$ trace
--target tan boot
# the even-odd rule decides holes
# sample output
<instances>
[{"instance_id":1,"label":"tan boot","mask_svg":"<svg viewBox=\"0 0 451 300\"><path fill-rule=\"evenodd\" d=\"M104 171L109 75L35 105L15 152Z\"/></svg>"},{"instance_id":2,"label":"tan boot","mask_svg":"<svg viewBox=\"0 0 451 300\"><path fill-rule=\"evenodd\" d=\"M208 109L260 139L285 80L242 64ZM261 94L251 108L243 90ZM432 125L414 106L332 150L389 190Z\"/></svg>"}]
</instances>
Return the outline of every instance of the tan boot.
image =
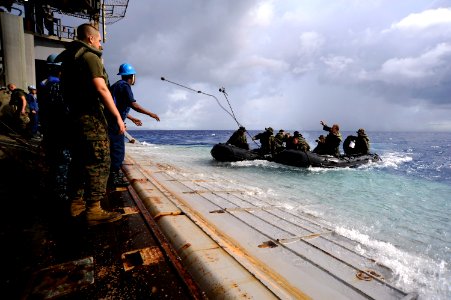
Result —
<instances>
[{"instance_id":1,"label":"tan boot","mask_svg":"<svg viewBox=\"0 0 451 300\"><path fill-rule=\"evenodd\" d=\"M90 226L98 225L100 224L114 222L121 219L122 217L121 213L116 212L112 212L106 211L101 208L100 201L95 201L97 202L88 202L86 205L86 221L89 227Z\"/></svg>"},{"instance_id":2,"label":"tan boot","mask_svg":"<svg viewBox=\"0 0 451 300\"><path fill-rule=\"evenodd\" d=\"M85 211L86 207L85 203L83 199L84 198L77 198L73 200L72 200L71 204L70 211L72 217L76 217L80 215L81 213Z\"/></svg>"}]
</instances>

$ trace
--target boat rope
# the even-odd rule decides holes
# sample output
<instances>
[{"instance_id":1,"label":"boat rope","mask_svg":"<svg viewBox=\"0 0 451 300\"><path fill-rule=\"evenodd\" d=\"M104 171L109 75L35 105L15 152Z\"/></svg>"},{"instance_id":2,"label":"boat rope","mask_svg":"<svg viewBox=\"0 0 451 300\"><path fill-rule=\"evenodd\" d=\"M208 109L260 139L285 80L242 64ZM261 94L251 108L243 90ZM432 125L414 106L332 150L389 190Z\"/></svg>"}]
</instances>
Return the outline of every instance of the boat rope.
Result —
<instances>
[{"instance_id":1,"label":"boat rope","mask_svg":"<svg viewBox=\"0 0 451 300\"><path fill-rule=\"evenodd\" d=\"M202 94L208 96L213 97L221 108L229 115L234 119L238 126L242 126L235 117L233 113L229 112L220 102L217 98L217 97L211 94L206 93L200 90L196 90L194 89L179 83L169 80L164 77L160 77L162 81L166 81L170 83L184 88L199 94Z\"/></svg>"},{"instance_id":2,"label":"boat rope","mask_svg":"<svg viewBox=\"0 0 451 300\"><path fill-rule=\"evenodd\" d=\"M224 87L223 87L219 89L219 93L220 91L224 96L229 106L231 113L232 116L239 126L241 126L241 125L237 120L232 107L229 100L227 96L228 96L226 92Z\"/></svg>"},{"instance_id":3,"label":"boat rope","mask_svg":"<svg viewBox=\"0 0 451 300\"><path fill-rule=\"evenodd\" d=\"M21 138L19 133L2 121L0 121L0 125L1 123L9 132L6 133L6 135L25 147L32 151L36 151L39 149L39 145L34 145L28 142L23 138Z\"/></svg>"},{"instance_id":4,"label":"boat rope","mask_svg":"<svg viewBox=\"0 0 451 300\"><path fill-rule=\"evenodd\" d=\"M230 111L228 110L222 105L217 97L211 94L206 93L200 90L196 90L192 88L182 84L169 80L164 77L160 77L162 81L166 81L170 83L189 90L196 93L205 95L214 98L219 106L229 115L232 117L239 127L244 127L237 119L235 115L231 105L224 87L220 88L219 90L224 96L230 108ZM246 131L248 136L249 136L254 143L260 148L261 146L254 140L250 134Z\"/></svg>"},{"instance_id":5,"label":"boat rope","mask_svg":"<svg viewBox=\"0 0 451 300\"><path fill-rule=\"evenodd\" d=\"M229 106L234 119L235 119L238 125L241 126L238 121L237 121L232 107L228 98L228 94L226 92L224 87L223 87L219 89L219 93L220 91L224 96ZM257 146L259 148L261 148L261 144L260 146L253 138L247 130L246 132L247 134L250 138Z\"/></svg>"}]
</instances>

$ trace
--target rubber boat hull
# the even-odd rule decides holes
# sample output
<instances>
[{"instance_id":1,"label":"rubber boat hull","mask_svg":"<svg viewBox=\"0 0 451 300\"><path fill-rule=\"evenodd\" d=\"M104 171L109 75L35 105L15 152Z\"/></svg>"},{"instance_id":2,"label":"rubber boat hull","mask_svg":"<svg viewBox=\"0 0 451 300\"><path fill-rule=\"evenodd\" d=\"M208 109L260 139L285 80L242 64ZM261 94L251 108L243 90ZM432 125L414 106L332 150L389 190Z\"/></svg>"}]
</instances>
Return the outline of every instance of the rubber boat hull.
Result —
<instances>
[{"instance_id":1,"label":"rubber boat hull","mask_svg":"<svg viewBox=\"0 0 451 300\"><path fill-rule=\"evenodd\" d=\"M274 156L273 161L281 164L299 167L312 167L333 168L356 167L373 162L381 161L380 157L376 154L371 154L351 156L344 156L336 157L328 155L320 155L309 151L289 150L285 150Z\"/></svg>"},{"instance_id":2,"label":"rubber boat hull","mask_svg":"<svg viewBox=\"0 0 451 300\"><path fill-rule=\"evenodd\" d=\"M372 154L351 156L344 156L336 157L328 155L320 155L309 151L289 150L285 150L275 155L272 160L258 154L257 152L236 147L236 146L221 143L213 146L211 154L217 161L226 162L231 162L261 159L270 160L281 164L305 168L310 167L335 168L356 167L373 162L381 161L380 157L376 154Z\"/></svg>"},{"instance_id":3,"label":"rubber boat hull","mask_svg":"<svg viewBox=\"0 0 451 300\"><path fill-rule=\"evenodd\" d=\"M217 160L223 162L232 162L248 160L265 159L257 153L253 151L240 148L232 145L220 143L213 146L211 151L211 155Z\"/></svg>"}]
</instances>

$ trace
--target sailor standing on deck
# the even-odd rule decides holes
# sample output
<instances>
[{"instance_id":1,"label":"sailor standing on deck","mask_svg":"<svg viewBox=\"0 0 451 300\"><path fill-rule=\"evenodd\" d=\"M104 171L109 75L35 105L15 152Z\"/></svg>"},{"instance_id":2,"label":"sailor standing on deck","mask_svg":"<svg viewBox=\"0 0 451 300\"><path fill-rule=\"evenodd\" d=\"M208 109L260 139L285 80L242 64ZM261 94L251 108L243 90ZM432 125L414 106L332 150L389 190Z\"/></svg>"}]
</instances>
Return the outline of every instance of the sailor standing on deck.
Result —
<instances>
[{"instance_id":1,"label":"sailor standing on deck","mask_svg":"<svg viewBox=\"0 0 451 300\"><path fill-rule=\"evenodd\" d=\"M67 197L67 172L70 161L70 152L69 150L72 137L67 134L67 129L70 125L68 107L63 98L62 91L60 87L61 63L55 61L58 55L56 54L50 54L47 58L48 77L40 82L39 87L39 96L41 131L43 135L43 140L42 144L45 152L45 156L49 171L48 172L46 182L55 199L61 199Z\"/></svg>"},{"instance_id":2,"label":"sailor standing on deck","mask_svg":"<svg viewBox=\"0 0 451 300\"><path fill-rule=\"evenodd\" d=\"M107 125L104 115L104 110L109 111L117 125L118 134L124 134L125 126L107 86L108 78L101 59L101 37L99 31L93 26L89 24L82 24L77 29L77 39L69 44L67 49L56 58L62 62L61 84L63 91L63 97L69 108L69 116L71 123L70 129L75 143L71 149L72 158L69 178L72 188L70 196L71 200L71 216L76 216L85 210L84 217L88 226L117 221L123 217L120 213L105 211L101 206L101 201L106 197L106 187L109 174L110 162L109 142L107 131Z\"/></svg>"},{"instance_id":3,"label":"sailor standing on deck","mask_svg":"<svg viewBox=\"0 0 451 300\"><path fill-rule=\"evenodd\" d=\"M121 79L111 86L111 91L114 101L123 121L128 117L137 127L142 125L142 121L129 115L130 108L140 113L145 114L154 119L160 121L159 116L145 109L136 102L132 91L131 86L135 84L136 76L136 72L132 65L125 63L120 65L118 75L121 75ZM108 123L108 132L110 143L111 166L110 171L109 183L117 187L123 187L129 185L121 171L121 167L125 157L125 145L124 134L118 132L117 123L116 123L112 114L106 112L106 115Z\"/></svg>"},{"instance_id":4,"label":"sailor standing on deck","mask_svg":"<svg viewBox=\"0 0 451 300\"><path fill-rule=\"evenodd\" d=\"M27 94L26 98L29 108L30 128L31 136L33 137L37 137L38 127L39 123L38 114L39 109L37 99L37 90L35 86L33 85L29 85L28 88L29 93Z\"/></svg>"},{"instance_id":5,"label":"sailor standing on deck","mask_svg":"<svg viewBox=\"0 0 451 300\"><path fill-rule=\"evenodd\" d=\"M13 123L12 125L16 127L14 128L21 133L25 135L27 126L30 120L28 116L29 108L26 99L26 94L24 90L17 88L15 84L10 83L6 86L11 93L11 99L9 104L13 109Z\"/></svg>"}]
</instances>

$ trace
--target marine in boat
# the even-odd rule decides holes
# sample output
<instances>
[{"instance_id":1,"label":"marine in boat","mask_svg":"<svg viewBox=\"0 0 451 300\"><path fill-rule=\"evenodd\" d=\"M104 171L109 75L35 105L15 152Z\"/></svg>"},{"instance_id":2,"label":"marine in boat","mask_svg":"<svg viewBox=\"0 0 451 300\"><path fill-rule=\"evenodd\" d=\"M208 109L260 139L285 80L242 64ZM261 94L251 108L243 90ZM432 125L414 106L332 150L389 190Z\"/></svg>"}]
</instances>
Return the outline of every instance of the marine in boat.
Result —
<instances>
[{"instance_id":1,"label":"marine in boat","mask_svg":"<svg viewBox=\"0 0 451 300\"><path fill-rule=\"evenodd\" d=\"M211 155L218 161L225 162L231 162L262 159L267 160L286 165L305 168L311 167L332 168L357 167L365 164L382 161L378 154L369 152L369 140L363 129L359 129L357 137L352 135L347 137L343 146L345 153L344 155L336 155L324 154L322 150L322 145L324 141L324 136L320 136L317 140L318 144L313 151L306 150L306 147L294 148L288 147L288 148L270 155L262 155L259 149L249 150L249 147L240 147L232 143L230 138L227 143L221 143L214 145L211 151ZM236 136L236 131L232 136Z\"/></svg>"}]
</instances>

